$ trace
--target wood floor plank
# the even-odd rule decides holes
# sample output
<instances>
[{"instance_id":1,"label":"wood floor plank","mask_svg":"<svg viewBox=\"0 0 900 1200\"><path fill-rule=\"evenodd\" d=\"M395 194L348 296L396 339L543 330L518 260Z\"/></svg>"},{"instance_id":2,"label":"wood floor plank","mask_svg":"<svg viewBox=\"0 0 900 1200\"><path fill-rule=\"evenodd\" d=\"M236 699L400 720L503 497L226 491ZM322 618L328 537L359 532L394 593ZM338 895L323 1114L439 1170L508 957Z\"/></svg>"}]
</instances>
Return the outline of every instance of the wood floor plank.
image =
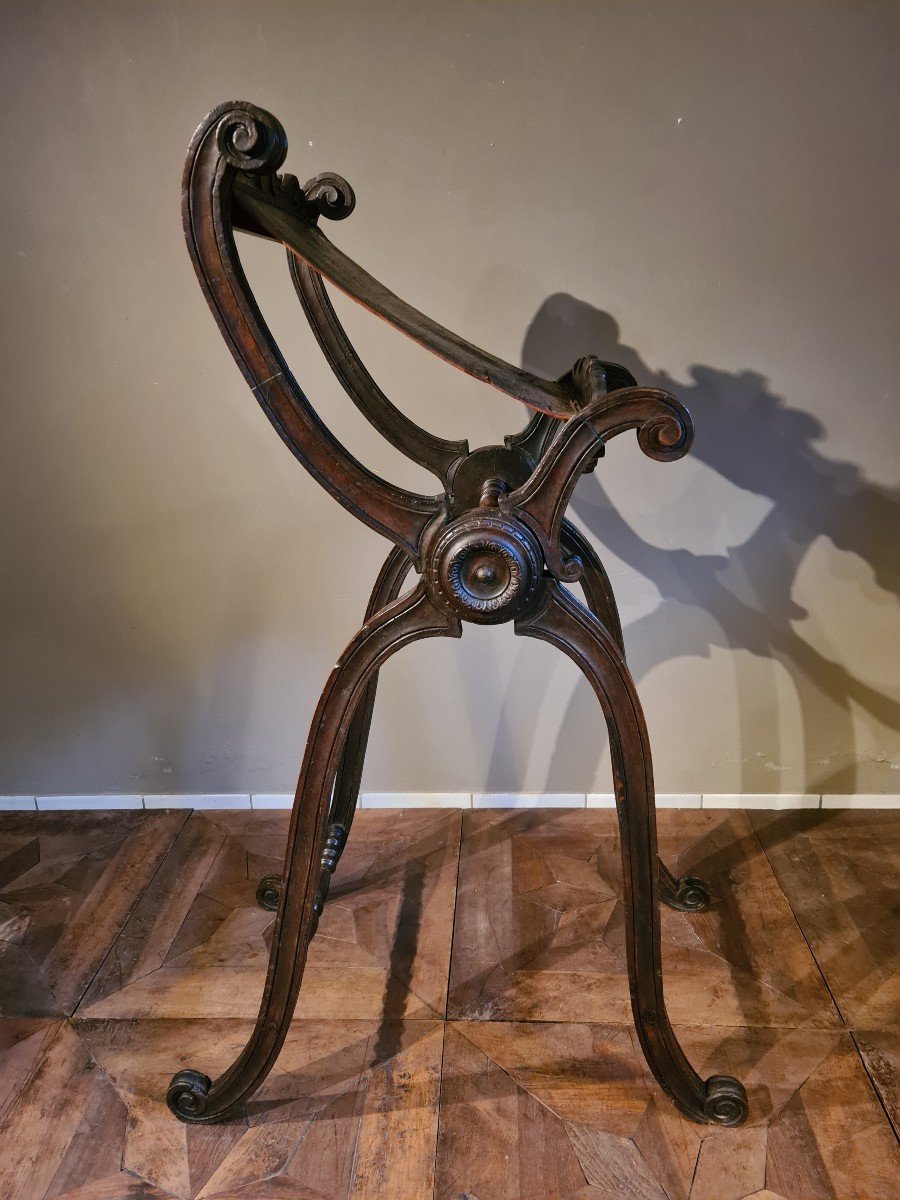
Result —
<instances>
[{"instance_id":1,"label":"wood floor plank","mask_svg":"<svg viewBox=\"0 0 900 1200\"><path fill-rule=\"evenodd\" d=\"M128 1121L119 1145L125 1169L165 1193L184 1198L302 1196L333 1200L419 1200L432 1194L442 1042L441 1022L297 1021L293 1025L273 1073L248 1105L246 1115L215 1126L184 1126L173 1119L164 1104L165 1086L173 1071L192 1062L214 1076L224 1070L251 1034L253 1022L229 1020L98 1020L78 1018L74 1027L127 1107Z\"/></svg>"},{"instance_id":2,"label":"wood floor plank","mask_svg":"<svg viewBox=\"0 0 900 1200\"><path fill-rule=\"evenodd\" d=\"M700 1074L733 1073L747 1086L751 1118L737 1130L692 1125L663 1099L642 1058L628 1011L615 813L555 810L483 811L466 816L456 930L453 925L460 814L361 812L314 944L315 965L276 1067L240 1116L216 1126L179 1125L164 1106L171 1073L189 1065L216 1076L234 1060L250 1036L267 959L272 917L254 903L257 873L278 868L287 814L15 814L12 827L0 822L0 859L11 875L0 895L0 996L14 1015L0 1019L0 1197L21 1200L828 1200L890 1200L900 1168L888 1111L896 1118L898 1042L879 1021L847 1031L833 1006L805 935L844 1008L881 1019L894 967L882 924L890 920L889 896L880 882L861 893L879 842L884 875L895 821L862 813L771 818L723 812L660 813L660 848L675 871L707 874L720 901L709 915L662 914L667 988L680 1042ZM171 816L166 852L148 871L149 819ZM65 1020L64 1004L90 983L84 1002ZM788 892L802 917L802 934L784 894ZM447 998L459 1019L443 1021Z\"/></svg>"},{"instance_id":3,"label":"wood floor plank","mask_svg":"<svg viewBox=\"0 0 900 1200\"><path fill-rule=\"evenodd\" d=\"M139 898L152 879L186 817L185 813L106 812L14 813L0 815L0 839L28 839L29 851L21 860L22 872L7 880L0 891L0 901L24 921L24 933L14 942L0 941L0 999L3 1015L68 1015L74 1010ZM37 838L37 858L32 845Z\"/></svg>"},{"instance_id":4,"label":"wood floor plank","mask_svg":"<svg viewBox=\"0 0 900 1200\"><path fill-rule=\"evenodd\" d=\"M119 1172L114 1175L85 1184L58 1196L55 1200L172 1200L171 1194L162 1191L137 1178Z\"/></svg>"},{"instance_id":5,"label":"wood floor plank","mask_svg":"<svg viewBox=\"0 0 900 1200\"><path fill-rule=\"evenodd\" d=\"M704 1130L699 1126L685 1120L663 1096L656 1092L650 1098L634 1136L634 1142L653 1176L671 1200L687 1200L698 1168ZM720 1187L724 1182L724 1178L719 1179ZM729 1175L732 1163L728 1161Z\"/></svg>"},{"instance_id":6,"label":"wood floor plank","mask_svg":"<svg viewBox=\"0 0 900 1200\"><path fill-rule=\"evenodd\" d=\"M82 1002L85 1008L163 965L168 951L225 840L225 834L199 814L192 814L181 828L168 854L130 916Z\"/></svg>"},{"instance_id":7,"label":"wood floor plank","mask_svg":"<svg viewBox=\"0 0 900 1200\"><path fill-rule=\"evenodd\" d=\"M59 1022L48 1018L0 1018L0 1120L8 1112L33 1073L59 1027Z\"/></svg>"},{"instance_id":8,"label":"wood floor plank","mask_svg":"<svg viewBox=\"0 0 900 1200\"><path fill-rule=\"evenodd\" d=\"M21 1093L0 1128L0 1195L25 1200L42 1200L74 1139L90 1102L94 1088L90 1059L83 1044L67 1023L63 1022L58 1027L53 1038Z\"/></svg>"},{"instance_id":9,"label":"wood floor plank","mask_svg":"<svg viewBox=\"0 0 900 1200\"><path fill-rule=\"evenodd\" d=\"M462 1029L449 1024L445 1034L444 1067L436 1175L435 1200L456 1200L460 1196L476 1195L481 1200L525 1200L529 1197L559 1196L576 1191L588 1182L563 1125L532 1095L475 1044Z\"/></svg>"},{"instance_id":10,"label":"wood floor plank","mask_svg":"<svg viewBox=\"0 0 900 1200\"><path fill-rule=\"evenodd\" d=\"M589 1194L605 1200L668 1200L667 1194L657 1181L651 1169L633 1140L595 1127L568 1124L566 1128L582 1169L591 1187Z\"/></svg>"},{"instance_id":11,"label":"wood floor plank","mask_svg":"<svg viewBox=\"0 0 900 1200\"><path fill-rule=\"evenodd\" d=\"M822 1194L845 1200L889 1200L900 1173L896 1144L847 1032L806 1030L681 1028L678 1035L701 1074L709 1073L711 1062L723 1064L745 1082L750 1100L750 1122L737 1131L697 1125L680 1116L651 1083L631 1030L567 1023L477 1021L448 1024L441 1108L436 1195L446 1200L471 1193L481 1200L507 1200L526 1179L539 1179L533 1197L555 1195L550 1182L525 1170L530 1135L520 1116L524 1106L512 1104L513 1087L539 1106L558 1137L565 1134L588 1184L609 1196L679 1200L738 1200L768 1186L789 1200L816 1200ZM544 1144L559 1145L555 1136L544 1129ZM560 1193L574 1190L568 1178ZM492 1139L497 1149L484 1153Z\"/></svg>"},{"instance_id":12,"label":"wood floor plank","mask_svg":"<svg viewBox=\"0 0 900 1200\"><path fill-rule=\"evenodd\" d=\"M107 865L87 896L73 911L49 960L48 978L53 991L68 1014L73 1011L103 959L104 953L114 941L140 896L152 880L183 820L180 813L161 813L158 822L143 821L127 836L116 854Z\"/></svg>"},{"instance_id":13,"label":"wood floor plank","mask_svg":"<svg viewBox=\"0 0 900 1200\"><path fill-rule=\"evenodd\" d=\"M95 1071L90 1097L81 1119L44 1196L44 1200L53 1200L83 1185L85 1180L122 1178L122 1158L121 1147L125 1132L127 1116L126 1106L106 1079Z\"/></svg>"},{"instance_id":14,"label":"wood floor plank","mask_svg":"<svg viewBox=\"0 0 900 1200\"><path fill-rule=\"evenodd\" d=\"M900 938L896 937L900 913L900 892L896 880L896 865L900 860L900 819L895 812L825 810L820 812L752 813L751 818L781 886L843 1016L850 1028L891 1029L900 1007Z\"/></svg>"},{"instance_id":15,"label":"wood floor plank","mask_svg":"<svg viewBox=\"0 0 900 1200\"><path fill-rule=\"evenodd\" d=\"M511 1020L599 1020L624 1024L630 1021L630 999L625 964L621 875L615 814L594 810L559 811L552 819L537 811L465 813L448 1015L456 1019ZM839 1028L839 1016L752 827L743 813L692 811L660 814L660 850L675 871L706 877L719 901L702 915L662 911L663 954L669 1014L676 1023Z\"/></svg>"},{"instance_id":16,"label":"wood floor plank","mask_svg":"<svg viewBox=\"0 0 900 1200\"><path fill-rule=\"evenodd\" d=\"M854 1030L853 1036L871 1081L877 1092L894 1129L900 1138L900 1032L895 1028L889 1030Z\"/></svg>"},{"instance_id":17,"label":"wood floor plank","mask_svg":"<svg viewBox=\"0 0 900 1200\"><path fill-rule=\"evenodd\" d=\"M758 1124L747 1127L723 1130L718 1136L706 1138L702 1143L690 1189L690 1200L738 1200L761 1189L766 1182L766 1131L764 1126Z\"/></svg>"},{"instance_id":18,"label":"wood floor plank","mask_svg":"<svg viewBox=\"0 0 900 1200\"><path fill-rule=\"evenodd\" d=\"M9 883L38 863L40 859L39 840L37 836L30 834L16 835L5 832L0 823L0 888L6 887Z\"/></svg>"},{"instance_id":19,"label":"wood floor plank","mask_svg":"<svg viewBox=\"0 0 900 1200\"><path fill-rule=\"evenodd\" d=\"M251 863L270 867L284 847L289 814L228 813L195 814L173 847L158 880L123 930L104 969L78 1013L97 1018L184 1018L202 1012L209 1016L252 1017L257 1011L269 958L269 935L274 916L256 904L256 875L250 876ZM321 1017L371 1018L383 1013L392 1018L434 1019L445 1015L461 816L457 811L428 810L421 812L360 812L333 881L329 901L310 951L297 1011L298 1018ZM166 886L173 888L172 904L162 902ZM172 954L187 925L181 954ZM197 921L190 920L195 904L200 909Z\"/></svg>"},{"instance_id":20,"label":"wood floor plank","mask_svg":"<svg viewBox=\"0 0 900 1200\"><path fill-rule=\"evenodd\" d=\"M369 1071L357 1143L349 1200L418 1200L433 1193L443 1042L443 1027L436 1027L425 1037L419 1039L402 1054L396 1055Z\"/></svg>"}]
</instances>

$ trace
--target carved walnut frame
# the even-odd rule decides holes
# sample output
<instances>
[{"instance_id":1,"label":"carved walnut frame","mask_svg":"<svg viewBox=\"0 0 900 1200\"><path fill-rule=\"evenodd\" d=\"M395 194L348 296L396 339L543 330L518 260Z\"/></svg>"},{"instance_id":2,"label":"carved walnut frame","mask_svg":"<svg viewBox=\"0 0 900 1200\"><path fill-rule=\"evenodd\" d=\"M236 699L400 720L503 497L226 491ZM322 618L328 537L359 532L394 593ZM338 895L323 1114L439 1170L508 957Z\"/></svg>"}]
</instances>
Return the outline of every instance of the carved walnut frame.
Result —
<instances>
[{"instance_id":1,"label":"carved walnut frame","mask_svg":"<svg viewBox=\"0 0 900 1200\"><path fill-rule=\"evenodd\" d=\"M236 1062L215 1081L190 1068L176 1073L166 1095L171 1112L185 1122L215 1122L238 1110L269 1073L283 1044L299 991L307 952L355 811L380 666L402 646L424 637L462 635L462 622L513 622L516 633L554 644L582 669L602 705L608 725L621 840L628 969L634 1021L648 1064L661 1087L682 1112L697 1122L736 1125L747 1117L747 1099L741 1083L725 1075L702 1080L686 1060L665 1012L660 951L659 901L687 912L706 909L710 892L700 879L676 879L657 858L651 755L644 716L625 658L620 622L607 574L591 546L564 515L579 475L593 469L611 437L634 428L642 451L661 462L681 458L690 448L694 428L685 406L665 391L639 387L624 368L589 356L559 380L546 380L505 363L443 328L399 299L334 246L319 229L319 218L344 219L354 208L353 190L339 175L318 175L302 188L293 176L277 174L288 151L284 130L275 117L247 103L225 102L207 116L191 141L183 181L183 225L198 279L226 342L269 421L309 473L354 515L394 543L372 592L365 623L339 659L325 687L312 722L295 798L282 876L262 879L257 900L277 912L269 967L256 1028ZM327 280L430 351L536 410L527 426L498 445L470 451L467 443L434 437L397 410L366 371L335 314L322 280ZM328 363L357 407L386 439L441 480L443 495L425 497L394 486L360 464L327 429L296 382L265 323L243 272L234 239L235 228L284 244L298 297ZM577 582L584 592L586 608L561 584ZM409 570L420 576L411 590L400 596Z\"/></svg>"}]
</instances>

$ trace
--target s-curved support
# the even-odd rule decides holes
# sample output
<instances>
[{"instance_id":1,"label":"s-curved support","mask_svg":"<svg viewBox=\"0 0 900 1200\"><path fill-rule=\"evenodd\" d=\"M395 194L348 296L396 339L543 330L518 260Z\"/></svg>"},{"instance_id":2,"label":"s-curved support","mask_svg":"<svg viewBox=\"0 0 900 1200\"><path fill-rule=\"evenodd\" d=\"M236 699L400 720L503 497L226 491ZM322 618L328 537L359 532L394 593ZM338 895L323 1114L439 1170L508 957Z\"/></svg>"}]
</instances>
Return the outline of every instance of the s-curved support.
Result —
<instances>
[{"instance_id":1,"label":"s-curved support","mask_svg":"<svg viewBox=\"0 0 900 1200\"><path fill-rule=\"evenodd\" d=\"M264 992L254 1033L236 1062L214 1081L192 1068L175 1074L167 1092L168 1107L182 1122L211 1124L238 1108L266 1077L282 1046L294 1010L309 947L324 901L334 863L328 841L327 819L341 749L349 722L370 677L391 655L405 645L428 636L461 636L460 624L452 617L436 610L420 583L410 594L386 608L360 630L340 658L327 683L314 715L295 797L285 859L284 878Z\"/></svg>"},{"instance_id":2,"label":"s-curved support","mask_svg":"<svg viewBox=\"0 0 900 1200\"><path fill-rule=\"evenodd\" d=\"M607 573L594 549L578 528L566 518L561 521L560 543L562 554L567 561L577 557L583 566L579 582L588 608L604 626L616 643L624 659L625 651L620 618L612 587Z\"/></svg>"},{"instance_id":3,"label":"s-curved support","mask_svg":"<svg viewBox=\"0 0 900 1200\"><path fill-rule=\"evenodd\" d=\"M345 839L349 833L358 800L365 757L377 691L378 671L374 671L371 676L351 721L337 772L332 809L332 822L344 829ZM386 606L395 601L412 566L408 556L395 548L388 557L379 574L369 600L365 620L370 621Z\"/></svg>"},{"instance_id":4,"label":"s-curved support","mask_svg":"<svg viewBox=\"0 0 900 1200\"><path fill-rule=\"evenodd\" d=\"M327 361L349 397L367 420L399 451L434 474L448 491L454 468L469 451L468 441L449 441L424 430L393 405L369 373L346 334L336 314L321 277L289 250L287 255L291 277L303 310Z\"/></svg>"},{"instance_id":5,"label":"s-curved support","mask_svg":"<svg viewBox=\"0 0 900 1200\"><path fill-rule=\"evenodd\" d=\"M519 447L529 455L535 464L541 459L547 447L560 431L559 418L555 415L542 410L533 413L527 424L519 432L504 437L504 444L508 447ZM624 366L594 357L590 360L595 365L591 383L596 391L588 395L586 399L592 399L600 392L608 393L638 385L634 377ZM576 392L581 404L586 402L584 388L576 381L580 360L575 367L564 375L557 383ZM585 463L583 469L585 473L593 470L603 453L603 445L598 445L596 458Z\"/></svg>"},{"instance_id":6,"label":"s-curved support","mask_svg":"<svg viewBox=\"0 0 900 1200\"><path fill-rule=\"evenodd\" d=\"M329 815L326 851L329 857L330 874L334 871L348 840L357 804L377 690L378 670L371 674L351 719L341 749ZM412 565L407 555L396 546L390 553L379 574L370 597L365 618L367 624L384 608L396 600ZM282 876L273 874L262 877L257 888L257 900L260 906L271 911L277 910L283 885Z\"/></svg>"},{"instance_id":7,"label":"s-curved support","mask_svg":"<svg viewBox=\"0 0 900 1200\"><path fill-rule=\"evenodd\" d=\"M580 531L568 519L563 519L561 526L560 543L563 556L568 560L576 557L582 565L580 582L588 609L594 614L610 635L625 659L625 651L620 619L613 591L605 568L591 545ZM692 876L676 877L660 858L659 863L659 885L661 902L674 910L686 912L701 912L707 910L712 902L710 888L702 879Z\"/></svg>"},{"instance_id":8,"label":"s-curved support","mask_svg":"<svg viewBox=\"0 0 900 1200\"><path fill-rule=\"evenodd\" d=\"M549 582L539 607L516 621L516 634L537 638L559 648L581 668L597 696L606 715L613 762L623 867L627 962L633 1014L639 1039L652 1074L679 1109L696 1122L735 1126L745 1120L748 1112L745 1089L735 1078L714 1075L705 1081L698 1076L683 1053L670 1024L664 1001L660 939L658 868L651 756L645 721L634 684L618 645L599 621L554 581Z\"/></svg>"},{"instance_id":9,"label":"s-curved support","mask_svg":"<svg viewBox=\"0 0 900 1200\"><path fill-rule=\"evenodd\" d=\"M602 365L596 358L580 359L571 373L586 401L586 406L565 424L554 440L550 442L535 470L523 485L499 500L501 510L516 515L529 525L541 543L550 572L558 579L572 583L580 577L581 563L577 557L565 560L560 544L560 533L564 515L579 477L586 465L600 453L608 440L629 429L636 429L639 445L645 454L660 461L677 460L688 452L693 437L693 425L687 407L668 393L658 389L631 387L607 393Z\"/></svg>"},{"instance_id":10,"label":"s-curved support","mask_svg":"<svg viewBox=\"0 0 900 1200\"><path fill-rule=\"evenodd\" d=\"M233 206L236 181L253 177L262 193L277 194L281 203L290 202L311 229L320 213L329 213L329 188L316 187L308 198L291 177L274 174L285 159L287 144L281 124L269 114L246 103L227 102L211 112L193 136L186 163L183 185L183 215L185 235L198 278L224 338L267 417L301 463L323 487L358 518L417 557L422 530L440 509L440 501L398 488L369 471L350 454L321 421L288 368L260 312L243 271L233 235Z\"/></svg>"},{"instance_id":11,"label":"s-curved support","mask_svg":"<svg viewBox=\"0 0 900 1200\"><path fill-rule=\"evenodd\" d=\"M579 400L576 390L566 380L547 380L502 360L447 329L397 296L334 245L298 208L293 196L286 198L275 188L260 185L251 175L241 179L237 193L240 209L239 220L243 228L282 243L318 273L356 302L449 364L537 410L564 420L578 410Z\"/></svg>"}]
</instances>

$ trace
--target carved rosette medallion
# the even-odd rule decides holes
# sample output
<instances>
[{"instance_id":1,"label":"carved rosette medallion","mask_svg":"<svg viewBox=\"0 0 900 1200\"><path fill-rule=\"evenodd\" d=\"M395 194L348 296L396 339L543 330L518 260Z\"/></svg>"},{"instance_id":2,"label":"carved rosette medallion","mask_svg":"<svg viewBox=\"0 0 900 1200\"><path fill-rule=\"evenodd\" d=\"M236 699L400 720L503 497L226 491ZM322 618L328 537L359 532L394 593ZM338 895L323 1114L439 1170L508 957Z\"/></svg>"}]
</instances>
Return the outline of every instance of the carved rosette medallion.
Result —
<instances>
[{"instance_id":1,"label":"carved rosette medallion","mask_svg":"<svg viewBox=\"0 0 900 1200\"><path fill-rule=\"evenodd\" d=\"M506 622L519 614L533 597L542 576L543 561L538 543L528 528L515 519L499 516L469 515L447 526L434 544L425 573L426 582L433 599L462 619L485 624Z\"/></svg>"}]
</instances>

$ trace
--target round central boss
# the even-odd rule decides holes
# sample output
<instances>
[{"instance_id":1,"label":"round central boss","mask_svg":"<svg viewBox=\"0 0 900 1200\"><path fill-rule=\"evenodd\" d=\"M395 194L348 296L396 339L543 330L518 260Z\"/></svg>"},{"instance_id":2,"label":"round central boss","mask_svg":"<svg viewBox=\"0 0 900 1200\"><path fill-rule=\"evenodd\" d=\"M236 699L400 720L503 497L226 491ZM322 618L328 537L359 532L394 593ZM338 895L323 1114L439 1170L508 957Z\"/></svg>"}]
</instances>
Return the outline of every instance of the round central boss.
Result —
<instances>
[{"instance_id":1,"label":"round central boss","mask_svg":"<svg viewBox=\"0 0 900 1200\"><path fill-rule=\"evenodd\" d=\"M461 618L478 623L498 623L511 619L521 611L533 596L542 573L542 557L536 541L525 525L511 518L470 514L448 525L434 545L427 574L431 595Z\"/></svg>"}]
</instances>

